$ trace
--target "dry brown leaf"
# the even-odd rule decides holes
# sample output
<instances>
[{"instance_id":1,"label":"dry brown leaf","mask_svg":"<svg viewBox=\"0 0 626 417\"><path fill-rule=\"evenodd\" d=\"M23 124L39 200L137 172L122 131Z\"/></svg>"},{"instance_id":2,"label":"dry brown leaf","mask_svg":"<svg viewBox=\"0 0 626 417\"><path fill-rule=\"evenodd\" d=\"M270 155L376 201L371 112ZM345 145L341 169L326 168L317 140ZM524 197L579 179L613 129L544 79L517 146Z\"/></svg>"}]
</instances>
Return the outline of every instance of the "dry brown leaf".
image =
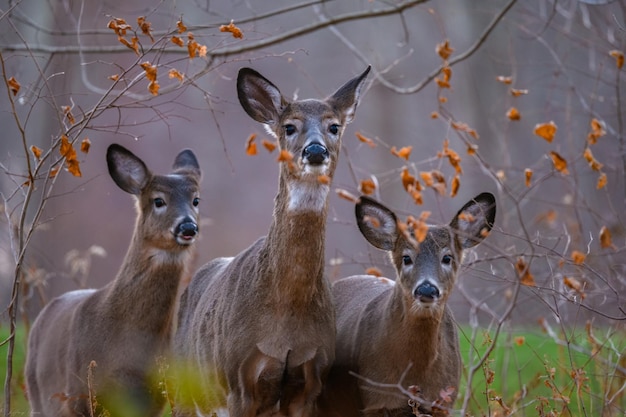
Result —
<instances>
[{"instance_id":1,"label":"dry brown leaf","mask_svg":"<svg viewBox=\"0 0 626 417\"><path fill-rule=\"evenodd\" d=\"M122 37L126 35L127 30L132 30L132 27L126 23L124 19L120 18L114 18L108 22L107 26L108 28L113 30L118 36L118 37Z\"/></svg>"},{"instance_id":2,"label":"dry brown leaf","mask_svg":"<svg viewBox=\"0 0 626 417\"><path fill-rule=\"evenodd\" d=\"M412 146L407 146L400 148L402 149L397 150L395 146L392 146L391 150L390 150L392 154L398 157L403 159L408 160L409 157L412 150Z\"/></svg>"},{"instance_id":3,"label":"dry brown leaf","mask_svg":"<svg viewBox=\"0 0 626 417\"><path fill-rule=\"evenodd\" d=\"M605 187L607 183L607 176L605 173L601 173L599 177L598 176L597 186L596 184L597 189L601 189Z\"/></svg>"},{"instance_id":4,"label":"dry brown leaf","mask_svg":"<svg viewBox=\"0 0 626 417\"><path fill-rule=\"evenodd\" d=\"M377 146L375 142L371 139L366 137L360 133L358 132L355 133L355 134L358 140L366 144L370 147L373 148Z\"/></svg>"},{"instance_id":5,"label":"dry brown leaf","mask_svg":"<svg viewBox=\"0 0 626 417\"><path fill-rule=\"evenodd\" d=\"M497 76L496 79L497 81L508 85L512 84L512 77L510 76Z\"/></svg>"},{"instance_id":6,"label":"dry brown leaf","mask_svg":"<svg viewBox=\"0 0 626 417\"><path fill-rule=\"evenodd\" d=\"M596 144L598 139L603 136L606 135L606 131L602 122L597 119L593 118L590 123L591 127L591 131L587 137L587 142L591 145Z\"/></svg>"},{"instance_id":7,"label":"dry brown leaf","mask_svg":"<svg viewBox=\"0 0 626 417\"><path fill-rule=\"evenodd\" d=\"M434 111L430 114L431 119L437 119L439 116L438 112Z\"/></svg>"},{"instance_id":8,"label":"dry brown leaf","mask_svg":"<svg viewBox=\"0 0 626 417\"><path fill-rule=\"evenodd\" d=\"M527 286L535 286L535 281L533 275L530 273L529 268L521 257L517 261L515 267L518 275L520 279L520 283Z\"/></svg>"},{"instance_id":9,"label":"dry brown leaf","mask_svg":"<svg viewBox=\"0 0 626 417\"><path fill-rule=\"evenodd\" d=\"M467 211L462 211L464 212L459 213L458 218L460 220L470 223L474 222L477 219L471 213Z\"/></svg>"},{"instance_id":10,"label":"dry brown leaf","mask_svg":"<svg viewBox=\"0 0 626 417\"><path fill-rule=\"evenodd\" d=\"M278 162L292 162L293 160L293 154L291 153L287 150L283 149L284 150L281 150L277 159Z\"/></svg>"},{"instance_id":11,"label":"dry brown leaf","mask_svg":"<svg viewBox=\"0 0 626 417\"><path fill-rule=\"evenodd\" d=\"M14 96L18 93L21 87L20 83L13 77L11 77L7 80L7 84L9 88L13 95Z\"/></svg>"},{"instance_id":12,"label":"dry brown leaf","mask_svg":"<svg viewBox=\"0 0 626 417\"><path fill-rule=\"evenodd\" d=\"M154 65L150 64L150 62L146 61L140 64L141 67L144 71L147 79L152 82L156 81L157 77L157 67Z\"/></svg>"},{"instance_id":13,"label":"dry brown leaf","mask_svg":"<svg viewBox=\"0 0 626 417\"><path fill-rule=\"evenodd\" d=\"M339 197L351 202L356 203L358 200L358 198L349 192L343 189L336 189L336 192Z\"/></svg>"},{"instance_id":14,"label":"dry brown leaf","mask_svg":"<svg viewBox=\"0 0 626 417\"><path fill-rule=\"evenodd\" d=\"M452 74L451 68L450 67L446 65L441 71L443 75L443 77L442 78L436 77L435 80L437 84L440 88L449 88L451 87L450 83L450 79Z\"/></svg>"},{"instance_id":15,"label":"dry brown leaf","mask_svg":"<svg viewBox=\"0 0 626 417\"><path fill-rule=\"evenodd\" d=\"M609 230L606 226L603 226L600 231L599 235L600 239L601 248L605 249L606 248L615 248L615 247L612 242L612 238L611 234Z\"/></svg>"},{"instance_id":16,"label":"dry brown leaf","mask_svg":"<svg viewBox=\"0 0 626 417\"><path fill-rule=\"evenodd\" d=\"M409 172L408 167L405 166L401 172L400 176L401 178L404 189L408 191L410 186L417 188L421 187L418 182L416 185L416 178L412 175Z\"/></svg>"},{"instance_id":17,"label":"dry brown leaf","mask_svg":"<svg viewBox=\"0 0 626 417\"><path fill-rule=\"evenodd\" d=\"M582 265L584 262L586 258L586 255L583 253L577 250L573 250L571 254L571 258L576 265Z\"/></svg>"},{"instance_id":18,"label":"dry brown leaf","mask_svg":"<svg viewBox=\"0 0 626 417\"><path fill-rule=\"evenodd\" d=\"M446 98L448 97L440 96L438 99L439 102L443 104L443 103L447 103L448 99Z\"/></svg>"},{"instance_id":19,"label":"dry brown leaf","mask_svg":"<svg viewBox=\"0 0 626 417\"><path fill-rule=\"evenodd\" d=\"M528 94L528 90L526 89L516 89L512 88L509 90L511 95L515 97L519 97L519 96Z\"/></svg>"},{"instance_id":20,"label":"dry brown leaf","mask_svg":"<svg viewBox=\"0 0 626 417\"><path fill-rule=\"evenodd\" d=\"M276 149L277 145L275 142L272 142L266 139L263 139L261 142L264 147L265 147L267 151L271 153L272 152Z\"/></svg>"},{"instance_id":21,"label":"dry brown leaf","mask_svg":"<svg viewBox=\"0 0 626 417\"><path fill-rule=\"evenodd\" d=\"M151 23L146 20L144 16L141 16L137 18L137 22L143 34L149 37L154 44L154 39L151 32Z\"/></svg>"},{"instance_id":22,"label":"dry brown leaf","mask_svg":"<svg viewBox=\"0 0 626 417\"><path fill-rule=\"evenodd\" d=\"M416 204L418 205L422 205L423 203L422 195L421 190L421 185L419 189L413 185L410 185L407 190L407 191L411 196ZM420 184L417 181L416 184Z\"/></svg>"},{"instance_id":23,"label":"dry brown leaf","mask_svg":"<svg viewBox=\"0 0 626 417\"><path fill-rule=\"evenodd\" d=\"M77 177L81 177L80 165L77 159L77 154L72 144L66 135L62 135L61 142L59 150L61 155L65 158L65 162L67 170L73 175Z\"/></svg>"},{"instance_id":24,"label":"dry brown leaf","mask_svg":"<svg viewBox=\"0 0 626 417\"><path fill-rule=\"evenodd\" d=\"M156 96L157 95L160 88L160 86L158 82L157 81L153 81L149 83L148 89L152 95Z\"/></svg>"},{"instance_id":25,"label":"dry brown leaf","mask_svg":"<svg viewBox=\"0 0 626 417\"><path fill-rule=\"evenodd\" d=\"M30 148L31 151L36 160L39 161L41 157L43 150L40 148L34 145L33 144Z\"/></svg>"},{"instance_id":26,"label":"dry brown leaf","mask_svg":"<svg viewBox=\"0 0 626 417\"><path fill-rule=\"evenodd\" d=\"M534 129L534 134L544 139L549 142L553 141L557 128L556 124L552 121L541 124L537 124Z\"/></svg>"},{"instance_id":27,"label":"dry brown leaf","mask_svg":"<svg viewBox=\"0 0 626 417\"><path fill-rule=\"evenodd\" d=\"M115 81L119 80L120 76L119 74L115 74L110 76L107 78L113 81Z\"/></svg>"},{"instance_id":28,"label":"dry brown leaf","mask_svg":"<svg viewBox=\"0 0 626 417\"><path fill-rule=\"evenodd\" d=\"M586 295L583 291L583 284L575 278L569 277L564 277L563 281L564 285L578 293L580 295L581 299L585 299Z\"/></svg>"},{"instance_id":29,"label":"dry brown leaf","mask_svg":"<svg viewBox=\"0 0 626 417\"><path fill-rule=\"evenodd\" d=\"M525 183L526 187L530 187L533 174L533 172L530 168L526 168L524 172L525 178Z\"/></svg>"},{"instance_id":30,"label":"dry brown leaf","mask_svg":"<svg viewBox=\"0 0 626 417\"><path fill-rule=\"evenodd\" d=\"M81 141L81 145L80 148L81 152L86 154L89 152L91 145L89 138L85 138Z\"/></svg>"},{"instance_id":31,"label":"dry brown leaf","mask_svg":"<svg viewBox=\"0 0 626 417\"><path fill-rule=\"evenodd\" d=\"M585 159L589 164L593 171L599 171L603 166L603 164L597 161L594 157L590 149L591 148L586 148L583 155Z\"/></svg>"},{"instance_id":32,"label":"dry brown leaf","mask_svg":"<svg viewBox=\"0 0 626 417\"><path fill-rule=\"evenodd\" d=\"M469 135L475 139L479 139L479 136L475 129L472 128L467 124L463 122L456 122L452 121L451 125L454 129L459 131L468 133Z\"/></svg>"},{"instance_id":33,"label":"dry brown leaf","mask_svg":"<svg viewBox=\"0 0 626 417\"><path fill-rule=\"evenodd\" d=\"M409 215L406 222L413 230L414 236L418 243L422 242L426 239L428 231L428 226L426 221L429 217L431 213L430 211L424 211L420 213L420 217L417 219Z\"/></svg>"},{"instance_id":34,"label":"dry brown leaf","mask_svg":"<svg viewBox=\"0 0 626 417\"><path fill-rule=\"evenodd\" d=\"M359 187L359 191L363 194L367 195L371 195L376 189L376 187L375 182L371 179L366 179L361 181Z\"/></svg>"},{"instance_id":35,"label":"dry brown leaf","mask_svg":"<svg viewBox=\"0 0 626 417\"><path fill-rule=\"evenodd\" d=\"M618 50L612 50L608 53L611 57L615 58L617 68L620 69L624 66L625 57L623 52Z\"/></svg>"},{"instance_id":36,"label":"dry brown leaf","mask_svg":"<svg viewBox=\"0 0 626 417\"><path fill-rule=\"evenodd\" d=\"M61 106L61 108L68 121L71 124L69 125L73 125L75 124L75 120L73 115L71 112L71 107L69 106Z\"/></svg>"},{"instance_id":37,"label":"dry brown leaf","mask_svg":"<svg viewBox=\"0 0 626 417\"><path fill-rule=\"evenodd\" d=\"M374 276L378 277L382 277L383 275L381 270L375 267L370 267L365 270L365 274Z\"/></svg>"},{"instance_id":38,"label":"dry brown leaf","mask_svg":"<svg viewBox=\"0 0 626 417\"><path fill-rule=\"evenodd\" d=\"M434 185L435 181L431 172L429 171L421 171L419 174L426 187L431 187Z\"/></svg>"},{"instance_id":39,"label":"dry brown leaf","mask_svg":"<svg viewBox=\"0 0 626 417\"><path fill-rule=\"evenodd\" d=\"M174 78L178 79L181 83L184 81L184 76L182 73L175 69L171 69L168 72L169 79Z\"/></svg>"},{"instance_id":40,"label":"dry brown leaf","mask_svg":"<svg viewBox=\"0 0 626 417\"><path fill-rule=\"evenodd\" d=\"M322 174L317 177L318 182L325 185L329 185L331 182L331 180L329 176L324 174Z\"/></svg>"},{"instance_id":41,"label":"dry brown leaf","mask_svg":"<svg viewBox=\"0 0 626 417\"><path fill-rule=\"evenodd\" d=\"M449 40L445 40L445 41L436 45L436 52L443 60L447 60L454 50L449 44Z\"/></svg>"},{"instance_id":42,"label":"dry brown leaf","mask_svg":"<svg viewBox=\"0 0 626 417\"><path fill-rule=\"evenodd\" d=\"M138 38L136 37L132 37L130 42L125 38L121 36L118 36L118 41L132 50L138 55L139 55L139 45Z\"/></svg>"},{"instance_id":43,"label":"dry brown leaf","mask_svg":"<svg viewBox=\"0 0 626 417\"><path fill-rule=\"evenodd\" d=\"M457 152L449 148L449 140L445 138L443 146L443 151L438 153L438 157L447 157L450 164L455 170L457 174L462 174L461 159Z\"/></svg>"},{"instance_id":44,"label":"dry brown leaf","mask_svg":"<svg viewBox=\"0 0 626 417\"><path fill-rule=\"evenodd\" d=\"M550 154L551 159L556 170L565 175L566 175L570 174L567 168L567 162L561 155L554 151L551 151Z\"/></svg>"},{"instance_id":45,"label":"dry brown leaf","mask_svg":"<svg viewBox=\"0 0 626 417\"><path fill-rule=\"evenodd\" d=\"M516 121L521 119L521 115L516 107L512 107L507 111L506 116L511 120L512 120Z\"/></svg>"},{"instance_id":46,"label":"dry brown leaf","mask_svg":"<svg viewBox=\"0 0 626 417\"><path fill-rule=\"evenodd\" d=\"M184 24L181 17L181 19L177 21L176 26L177 24L177 30L179 34L181 34L187 31L187 27Z\"/></svg>"},{"instance_id":47,"label":"dry brown leaf","mask_svg":"<svg viewBox=\"0 0 626 417\"><path fill-rule=\"evenodd\" d=\"M232 19L231 22L227 25L221 25L219 29L221 33L222 32L226 32L231 33L234 38L241 39L243 38L243 33L236 25L235 27L234 23Z\"/></svg>"},{"instance_id":48,"label":"dry brown leaf","mask_svg":"<svg viewBox=\"0 0 626 417\"><path fill-rule=\"evenodd\" d=\"M256 155L257 153L257 146L255 142L256 136L256 134L252 133L249 137L246 142L246 154L250 156Z\"/></svg>"},{"instance_id":49,"label":"dry brown leaf","mask_svg":"<svg viewBox=\"0 0 626 417\"><path fill-rule=\"evenodd\" d=\"M451 188L450 197L454 197L457 195L459 187L460 187L460 180L459 175L455 175L452 180L451 184Z\"/></svg>"}]
</instances>

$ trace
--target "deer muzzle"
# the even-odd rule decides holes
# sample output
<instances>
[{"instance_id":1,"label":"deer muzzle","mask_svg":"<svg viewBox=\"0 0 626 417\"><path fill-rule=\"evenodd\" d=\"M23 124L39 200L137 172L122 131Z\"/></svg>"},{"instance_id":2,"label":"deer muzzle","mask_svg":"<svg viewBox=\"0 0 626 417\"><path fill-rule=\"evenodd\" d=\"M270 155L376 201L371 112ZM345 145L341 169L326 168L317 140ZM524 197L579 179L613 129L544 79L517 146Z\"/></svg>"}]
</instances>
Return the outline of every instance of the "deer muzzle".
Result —
<instances>
[{"instance_id":1,"label":"deer muzzle","mask_svg":"<svg viewBox=\"0 0 626 417\"><path fill-rule=\"evenodd\" d=\"M315 142L308 145L303 149L302 156L303 161L310 164L315 165L321 165L327 160L329 156L329 152L327 148L320 143Z\"/></svg>"},{"instance_id":2,"label":"deer muzzle","mask_svg":"<svg viewBox=\"0 0 626 417\"><path fill-rule=\"evenodd\" d=\"M182 222L178 224L175 230L175 234L177 242L182 245L190 245L195 239L198 234L199 230L198 226L195 221L190 218L185 218Z\"/></svg>"},{"instance_id":3,"label":"deer muzzle","mask_svg":"<svg viewBox=\"0 0 626 417\"><path fill-rule=\"evenodd\" d=\"M423 303L428 304L435 302L440 296L440 292L437 286L429 281L425 281L417 286L414 291L414 298L419 301Z\"/></svg>"}]
</instances>

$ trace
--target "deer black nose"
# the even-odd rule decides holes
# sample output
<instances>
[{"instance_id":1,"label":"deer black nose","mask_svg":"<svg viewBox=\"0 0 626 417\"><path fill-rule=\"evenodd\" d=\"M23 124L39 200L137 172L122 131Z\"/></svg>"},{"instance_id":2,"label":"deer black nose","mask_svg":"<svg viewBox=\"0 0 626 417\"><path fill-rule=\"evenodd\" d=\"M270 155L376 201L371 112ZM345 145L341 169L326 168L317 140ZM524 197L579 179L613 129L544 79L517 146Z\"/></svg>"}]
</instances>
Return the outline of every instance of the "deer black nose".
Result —
<instances>
[{"instance_id":1,"label":"deer black nose","mask_svg":"<svg viewBox=\"0 0 626 417\"><path fill-rule=\"evenodd\" d=\"M178 225L175 232L177 236L181 236L185 240L189 240L195 237L198 233L198 226L195 222L191 221L184 221Z\"/></svg>"},{"instance_id":2,"label":"deer black nose","mask_svg":"<svg viewBox=\"0 0 626 417\"><path fill-rule=\"evenodd\" d=\"M432 301L436 298L438 298L440 294L438 288L431 283L427 281L418 286L415 290L414 293L415 298L419 298L421 302L422 301Z\"/></svg>"},{"instance_id":3,"label":"deer black nose","mask_svg":"<svg viewBox=\"0 0 626 417\"><path fill-rule=\"evenodd\" d=\"M318 143L312 143L304 148L302 156L304 160L306 160L310 163L316 165L322 164L325 160L328 157L329 153L326 147Z\"/></svg>"}]
</instances>

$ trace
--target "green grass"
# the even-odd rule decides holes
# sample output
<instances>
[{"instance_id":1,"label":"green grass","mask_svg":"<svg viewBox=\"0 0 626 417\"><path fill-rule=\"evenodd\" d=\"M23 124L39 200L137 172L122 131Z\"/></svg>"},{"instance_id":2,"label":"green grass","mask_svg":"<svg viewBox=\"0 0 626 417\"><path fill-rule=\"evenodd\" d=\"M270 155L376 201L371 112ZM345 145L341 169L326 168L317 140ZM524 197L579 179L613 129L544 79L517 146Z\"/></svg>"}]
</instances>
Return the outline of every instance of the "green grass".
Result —
<instances>
[{"instance_id":1,"label":"green grass","mask_svg":"<svg viewBox=\"0 0 626 417\"><path fill-rule=\"evenodd\" d=\"M626 392L618 390L626 383L626 376L616 371L616 365L626 368L626 332L593 331L601 335L591 337L583 330L570 335L567 339L561 335L563 343L557 344L554 339L537 328L523 330L512 330L500 334L495 347L485 364L472 376L467 416L504 416L508 415L549 416L624 416L626 408ZM469 339L473 333L469 327L462 327L460 334L461 350L464 366L463 377L455 409L462 405L468 381L469 368L485 353L494 337L494 333L478 330L474 344ZM23 368L25 356L26 338L24 328L19 328L17 335L13 366L12 395L12 416L28 416L28 406L24 391ZM4 382L6 372L7 344L0 348L0 371ZM8 335L8 326L1 324L0 339L5 340ZM614 397L612 409L604 407L604 397Z\"/></svg>"}]
</instances>

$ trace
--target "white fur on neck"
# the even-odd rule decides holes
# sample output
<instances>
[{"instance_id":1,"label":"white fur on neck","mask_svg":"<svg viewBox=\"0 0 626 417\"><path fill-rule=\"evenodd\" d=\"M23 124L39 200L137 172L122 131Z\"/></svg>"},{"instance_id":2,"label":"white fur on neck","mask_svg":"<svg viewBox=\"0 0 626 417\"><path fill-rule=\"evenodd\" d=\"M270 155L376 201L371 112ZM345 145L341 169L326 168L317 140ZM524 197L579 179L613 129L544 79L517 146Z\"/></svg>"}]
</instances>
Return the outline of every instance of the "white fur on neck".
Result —
<instances>
[{"instance_id":1,"label":"white fur on neck","mask_svg":"<svg viewBox=\"0 0 626 417\"><path fill-rule=\"evenodd\" d=\"M321 213L325 207L328 194L330 190L329 185L316 182L298 182L297 184L288 184L289 197L288 210L294 212L302 212L309 211Z\"/></svg>"}]
</instances>

